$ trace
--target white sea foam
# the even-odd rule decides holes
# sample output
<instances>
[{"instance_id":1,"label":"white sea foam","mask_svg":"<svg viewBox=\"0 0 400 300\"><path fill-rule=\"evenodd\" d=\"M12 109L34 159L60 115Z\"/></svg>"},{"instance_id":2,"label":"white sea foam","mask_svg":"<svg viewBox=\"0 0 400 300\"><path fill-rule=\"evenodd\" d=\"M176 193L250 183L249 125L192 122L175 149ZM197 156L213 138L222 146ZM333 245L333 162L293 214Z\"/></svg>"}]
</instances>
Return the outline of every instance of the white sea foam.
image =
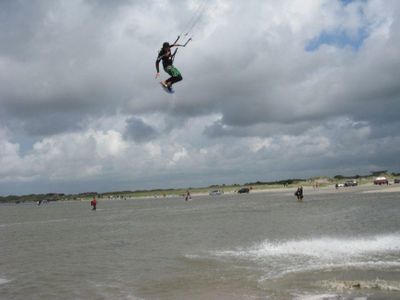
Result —
<instances>
[{"instance_id":1,"label":"white sea foam","mask_svg":"<svg viewBox=\"0 0 400 300\"><path fill-rule=\"evenodd\" d=\"M257 245L248 248L226 251L221 251L215 252L216 255L258 258L274 257L297 256L316 257L324 259L364 256L370 254L376 254L390 252L396 252L400 251L400 235L394 234L392 235L377 236L351 239L351 238L344 239L334 238L318 238L299 240L292 240L275 242L267 240Z\"/></svg>"},{"instance_id":2,"label":"white sea foam","mask_svg":"<svg viewBox=\"0 0 400 300\"><path fill-rule=\"evenodd\" d=\"M271 241L267 240L257 245L251 247L232 250L212 252L212 256L222 259L227 259L232 258L253 261L261 268L265 270L265 277L261 281L272 277L277 278L287 274L322 270L327 271L331 271L339 269L381 269L385 270L395 268L400 269L400 259L399 255L400 247L400 234L393 234L389 235L384 235L359 238L327 238L329 237L281 241Z\"/></svg>"},{"instance_id":3,"label":"white sea foam","mask_svg":"<svg viewBox=\"0 0 400 300\"><path fill-rule=\"evenodd\" d=\"M309 294L305 294L303 295L295 295L293 299L298 300L332 300L341 299L338 295L332 294L319 294L313 295Z\"/></svg>"},{"instance_id":4,"label":"white sea foam","mask_svg":"<svg viewBox=\"0 0 400 300\"><path fill-rule=\"evenodd\" d=\"M5 284L11 281L11 280L6 279L2 278L0 278L0 285Z\"/></svg>"},{"instance_id":5,"label":"white sea foam","mask_svg":"<svg viewBox=\"0 0 400 300\"><path fill-rule=\"evenodd\" d=\"M400 268L400 262L392 262L394 261L386 262L379 262L364 261L360 262L356 262L334 263L329 263L323 264L325 263L315 264L300 264L287 266L286 270L282 271L279 275L274 277L279 277L286 274L292 273L296 273L325 270L323 271L347 270L351 269L360 270L372 270L370 269L379 270L387 270L393 268ZM268 278L262 278L260 281L267 279Z\"/></svg>"}]
</instances>

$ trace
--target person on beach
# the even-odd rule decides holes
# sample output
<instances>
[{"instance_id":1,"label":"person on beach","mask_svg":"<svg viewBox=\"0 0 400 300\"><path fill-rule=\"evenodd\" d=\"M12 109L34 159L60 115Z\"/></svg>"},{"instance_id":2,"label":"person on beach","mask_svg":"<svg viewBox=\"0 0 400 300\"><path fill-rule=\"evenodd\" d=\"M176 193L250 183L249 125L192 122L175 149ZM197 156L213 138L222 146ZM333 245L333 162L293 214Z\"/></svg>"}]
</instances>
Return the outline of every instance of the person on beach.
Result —
<instances>
[{"instance_id":1,"label":"person on beach","mask_svg":"<svg viewBox=\"0 0 400 300\"><path fill-rule=\"evenodd\" d=\"M191 199L191 196L189 190L188 190L186 194L185 201L187 201Z\"/></svg>"},{"instance_id":2,"label":"person on beach","mask_svg":"<svg viewBox=\"0 0 400 300\"><path fill-rule=\"evenodd\" d=\"M97 202L95 196L91 202L92 210L96 210Z\"/></svg>"},{"instance_id":3,"label":"person on beach","mask_svg":"<svg viewBox=\"0 0 400 300\"><path fill-rule=\"evenodd\" d=\"M300 202L302 201L304 196L303 195L303 188L301 185L296 191L294 195L296 196L298 201Z\"/></svg>"}]
</instances>

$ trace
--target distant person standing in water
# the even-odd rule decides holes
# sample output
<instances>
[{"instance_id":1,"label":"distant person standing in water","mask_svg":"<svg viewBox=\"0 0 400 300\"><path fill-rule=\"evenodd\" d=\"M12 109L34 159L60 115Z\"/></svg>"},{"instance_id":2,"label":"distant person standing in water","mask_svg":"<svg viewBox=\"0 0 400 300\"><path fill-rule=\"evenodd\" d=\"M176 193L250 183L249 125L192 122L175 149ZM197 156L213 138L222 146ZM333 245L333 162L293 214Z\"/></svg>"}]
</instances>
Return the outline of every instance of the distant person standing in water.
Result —
<instances>
[{"instance_id":1,"label":"distant person standing in water","mask_svg":"<svg viewBox=\"0 0 400 300\"><path fill-rule=\"evenodd\" d=\"M298 201L300 202L302 201L304 196L303 195L303 188L301 185L296 191L294 195L296 196Z\"/></svg>"},{"instance_id":2,"label":"distant person standing in water","mask_svg":"<svg viewBox=\"0 0 400 300\"><path fill-rule=\"evenodd\" d=\"M95 196L91 202L92 210L96 210L97 202Z\"/></svg>"},{"instance_id":3,"label":"distant person standing in water","mask_svg":"<svg viewBox=\"0 0 400 300\"><path fill-rule=\"evenodd\" d=\"M188 190L185 197L185 201L187 201L191 199L191 195L189 191L190 190Z\"/></svg>"}]
</instances>

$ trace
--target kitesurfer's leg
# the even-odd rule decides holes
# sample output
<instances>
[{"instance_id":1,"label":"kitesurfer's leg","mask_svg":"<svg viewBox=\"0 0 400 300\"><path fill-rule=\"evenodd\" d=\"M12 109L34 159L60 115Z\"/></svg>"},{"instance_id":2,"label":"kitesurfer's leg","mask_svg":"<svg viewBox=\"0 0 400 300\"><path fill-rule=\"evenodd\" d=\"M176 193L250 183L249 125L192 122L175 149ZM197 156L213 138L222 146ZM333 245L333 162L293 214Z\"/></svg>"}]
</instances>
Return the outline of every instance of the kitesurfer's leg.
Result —
<instances>
[{"instance_id":1,"label":"kitesurfer's leg","mask_svg":"<svg viewBox=\"0 0 400 300\"><path fill-rule=\"evenodd\" d=\"M172 77L168 78L165 82L165 86L166 84L169 88L170 87L177 82L181 81L183 79L181 75L180 75L176 77Z\"/></svg>"},{"instance_id":2,"label":"kitesurfer's leg","mask_svg":"<svg viewBox=\"0 0 400 300\"><path fill-rule=\"evenodd\" d=\"M166 70L165 70L171 77L166 80L165 83L166 84L170 87L175 83L181 81L183 78L179 70L173 66L171 65L172 66L168 66Z\"/></svg>"},{"instance_id":3,"label":"kitesurfer's leg","mask_svg":"<svg viewBox=\"0 0 400 300\"><path fill-rule=\"evenodd\" d=\"M176 83L177 82L181 81L183 78L180 74L179 75L175 77L171 77L170 80L171 85Z\"/></svg>"}]
</instances>

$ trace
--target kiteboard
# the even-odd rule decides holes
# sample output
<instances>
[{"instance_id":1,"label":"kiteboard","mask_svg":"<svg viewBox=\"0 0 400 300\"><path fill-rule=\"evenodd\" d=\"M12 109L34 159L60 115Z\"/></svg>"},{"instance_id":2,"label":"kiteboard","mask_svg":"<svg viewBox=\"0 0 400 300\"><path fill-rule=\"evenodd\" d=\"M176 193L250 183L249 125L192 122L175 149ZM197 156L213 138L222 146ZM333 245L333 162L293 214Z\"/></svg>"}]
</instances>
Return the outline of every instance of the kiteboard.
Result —
<instances>
[{"instance_id":1,"label":"kiteboard","mask_svg":"<svg viewBox=\"0 0 400 300\"><path fill-rule=\"evenodd\" d=\"M175 93L174 89L171 87L167 88L169 87L165 87L163 83L161 81L160 84L164 91L170 94L171 94Z\"/></svg>"}]
</instances>

